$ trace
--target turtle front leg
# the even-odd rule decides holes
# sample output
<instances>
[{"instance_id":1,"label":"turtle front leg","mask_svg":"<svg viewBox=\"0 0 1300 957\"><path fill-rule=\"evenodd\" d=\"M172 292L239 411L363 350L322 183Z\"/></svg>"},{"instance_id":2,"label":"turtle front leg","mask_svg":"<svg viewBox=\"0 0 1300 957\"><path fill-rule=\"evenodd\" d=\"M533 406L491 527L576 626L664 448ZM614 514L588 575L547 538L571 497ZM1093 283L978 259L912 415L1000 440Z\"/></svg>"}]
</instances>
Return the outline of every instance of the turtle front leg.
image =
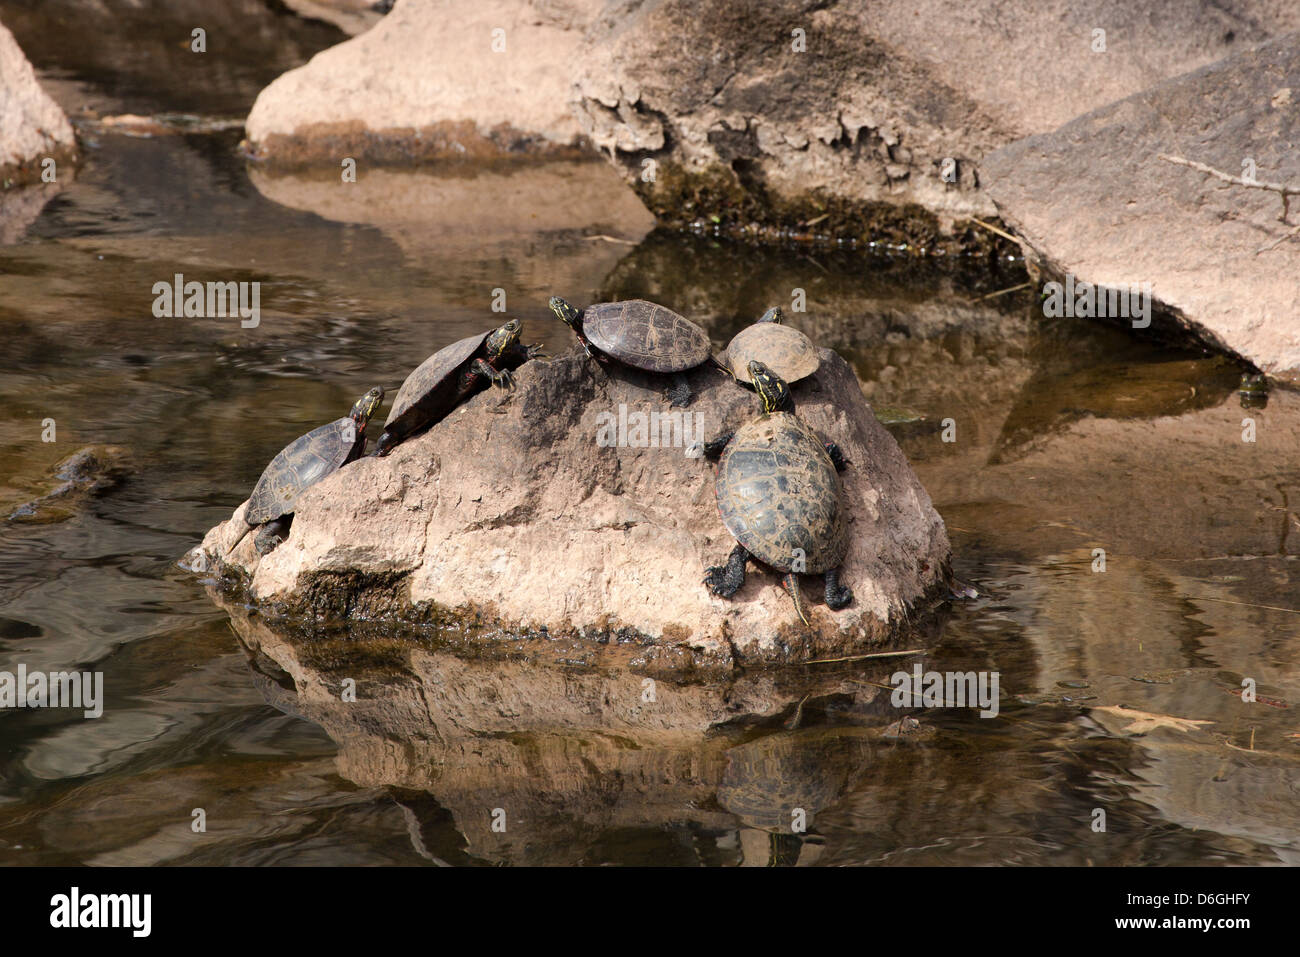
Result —
<instances>
[{"instance_id":1,"label":"turtle front leg","mask_svg":"<svg viewBox=\"0 0 1300 957\"><path fill-rule=\"evenodd\" d=\"M840 569L836 568L827 571L824 576L825 582L825 604L832 610L840 610L848 606L853 601L853 592L839 582Z\"/></svg>"},{"instance_id":2,"label":"turtle front leg","mask_svg":"<svg viewBox=\"0 0 1300 957\"><path fill-rule=\"evenodd\" d=\"M847 466L851 463L847 459L838 445L834 442L826 441L824 446L831 459L832 462L837 471L844 471Z\"/></svg>"},{"instance_id":3,"label":"turtle front leg","mask_svg":"<svg viewBox=\"0 0 1300 957\"><path fill-rule=\"evenodd\" d=\"M675 373L673 384L665 393L672 407L684 408L689 405L694 397L685 373Z\"/></svg>"},{"instance_id":4,"label":"turtle front leg","mask_svg":"<svg viewBox=\"0 0 1300 957\"><path fill-rule=\"evenodd\" d=\"M491 381L493 385L513 391L515 387L514 378L511 372L507 369L497 370L484 359L480 358L475 360L471 367L473 373L484 376Z\"/></svg>"},{"instance_id":5,"label":"turtle front leg","mask_svg":"<svg viewBox=\"0 0 1300 957\"><path fill-rule=\"evenodd\" d=\"M728 599L744 584L746 567L751 554L742 546L737 544L730 554L725 566L714 566L706 569L704 583L714 595Z\"/></svg>"},{"instance_id":6,"label":"turtle front leg","mask_svg":"<svg viewBox=\"0 0 1300 957\"><path fill-rule=\"evenodd\" d=\"M531 359L548 359L552 357L544 352L545 346L541 344L534 344L530 345L516 344L508 352L511 367L516 368Z\"/></svg>"},{"instance_id":7,"label":"turtle front leg","mask_svg":"<svg viewBox=\"0 0 1300 957\"><path fill-rule=\"evenodd\" d=\"M390 454L393 448L398 442L400 438L388 431L384 431L377 441L375 446L370 455L378 457L384 457Z\"/></svg>"},{"instance_id":8,"label":"turtle front leg","mask_svg":"<svg viewBox=\"0 0 1300 957\"><path fill-rule=\"evenodd\" d=\"M704 443L703 450L705 457L711 460L717 460L731 440L734 435L734 431L729 431L719 435L713 439Z\"/></svg>"}]
</instances>

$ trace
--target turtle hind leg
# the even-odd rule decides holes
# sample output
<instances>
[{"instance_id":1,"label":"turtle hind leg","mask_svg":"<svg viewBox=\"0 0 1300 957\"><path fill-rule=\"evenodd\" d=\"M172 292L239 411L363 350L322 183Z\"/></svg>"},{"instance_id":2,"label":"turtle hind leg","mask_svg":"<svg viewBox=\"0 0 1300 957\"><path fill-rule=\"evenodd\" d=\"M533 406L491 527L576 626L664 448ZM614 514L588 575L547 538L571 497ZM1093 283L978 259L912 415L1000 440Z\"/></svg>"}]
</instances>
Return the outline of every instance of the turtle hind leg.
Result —
<instances>
[{"instance_id":1,"label":"turtle hind leg","mask_svg":"<svg viewBox=\"0 0 1300 957\"><path fill-rule=\"evenodd\" d=\"M685 373L676 373L673 377L673 384L665 393L672 407L682 408L689 406L694 397Z\"/></svg>"},{"instance_id":2,"label":"turtle hind leg","mask_svg":"<svg viewBox=\"0 0 1300 957\"><path fill-rule=\"evenodd\" d=\"M828 570L825 574L825 604L832 610L840 610L848 606L853 601L853 593L849 588L841 584L839 580L839 568Z\"/></svg>"},{"instance_id":3,"label":"turtle hind leg","mask_svg":"<svg viewBox=\"0 0 1300 957\"><path fill-rule=\"evenodd\" d=\"M255 550L259 556L264 556L278 546L288 537L293 515L286 515L265 524L259 532L254 541Z\"/></svg>"},{"instance_id":4,"label":"turtle hind leg","mask_svg":"<svg viewBox=\"0 0 1300 957\"><path fill-rule=\"evenodd\" d=\"M731 552L725 566L714 566L706 569L704 583L713 594L720 597L729 598L743 585L745 578L745 569L751 554L739 543Z\"/></svg>"},{"instance_id":5,"label":"turtle hind leg","mask_svg":"<svg viewBox=\"0 0 1300 957\"><path fill-rule=\"evenodd\" d=\"M715 460L719 458L734 435L734 431L728 431L703 444L703 453L705 457L711 460Z\"/></svg>"},{"instance_id":6,"label":"turtle hind leg","mask_svg":"<svg viewBox=\"0 0 1300 957\"><path fill-rule=\"evenodd\" d=\"M844 455L840 447L834 442L826 441L824 446L836 470L842 472L850 463Z\"/></svg>"},{"instance_id":7,"label":"turtle hind leg","mask_svg":"<svg viewBox=\"0 0 1300 957\"><path fill-rule=\"evenodd\" d=\"M809 619L805 613L798 583L798 574L791 572L785 575L783 579L783 584L792 597L796 611L801 621L806 625L810 625Z\"/></svg>"}]
</instances>

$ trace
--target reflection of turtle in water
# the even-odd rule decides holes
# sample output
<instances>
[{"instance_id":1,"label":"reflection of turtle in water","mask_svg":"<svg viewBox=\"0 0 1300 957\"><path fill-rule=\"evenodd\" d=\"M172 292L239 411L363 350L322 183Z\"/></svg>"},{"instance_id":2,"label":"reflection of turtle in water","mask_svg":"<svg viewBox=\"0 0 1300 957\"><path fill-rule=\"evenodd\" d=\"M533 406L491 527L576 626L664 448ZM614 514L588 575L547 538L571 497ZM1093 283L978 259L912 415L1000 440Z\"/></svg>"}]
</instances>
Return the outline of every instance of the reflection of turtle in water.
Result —
<instances>
[{"instance_id":1,"label":"reflection of turtle in water","mask_svg":"<svg viewBox=\"0 0 1300 957\"><path fill-rule=\"evenodd\" d=\"M734 432L721 435L704 445L705 456L718 459L716 497L723 522L739 543L731 552L726 565L707 568L704 583L715 596L730 597L743 585L747 562L753 557L781 573L801 619L807 624L798 586L798 573L825 574L825 604L834 611L844 608L853 600L852 591L839 583L839 567L847 551L847 532L841 480L837 473L847 464L836 444L824 442L793 413L787 384L762 363L751 359L747 370L763 402L763 414Z\"/></svg>"},{"instance_id":2,"label":"reflection of turtle in water","mask_svg":"<svg viewBox=\"0 0 1300 957\"><path fill-rule=\"evenodd\" d=\"M523 346L520 341L523 326L518 319L511 319L497 329L471 336L445 347L429 357L406 378L393 401L384 431L377 443L374 454L382 456L389 454L394 446L416 432L437 423L468 397L486 387L489 382L499 387L513 389L514 385L511 370L529 359L542 357L541 345Z\"/></svg>"},{"instance_id":3,"label":"reflection of turtle in water","mask_svg":"<svg viewBox=\"0 0 1300 957\"><path fill-rule=\"evenodd\" d=\"M816 372L820 364L820 356L817 348L809 338L801 332L783 324L784 315L779 307L771 307L756 323L741 330L730 342L725 353L725 364L732 376L740 383L752 385L748 370L750 360L758 360L789 385Z\"/></svg>"},{"instance_id":4,"label":"reflection of turtle in water","mask_svg":"<svg viewBox=\"0 0 1300 957\"><path fill-rule=\"evenodd\" d=\"M580 311L561 297L552 297L548 304L556 316L572 328L589 356L605 363L611 358L631 367L653 372L675 374L674 384L667 394L673 406L687 406L693 397L683 372L712 360L710 339L703 329L671 310L644 300L633 300L595 304Z\"/></svg>"},{"instance_id":5,"label":"reflection of turtle in water","mask_svg":"<svg viewBox=\"0 0 1300 957\"><path fill-rule=\"evenodd\" d=\"M828 731L776 732L725 750L726 764L716 789L717 804L736 817L741 827L741 843L747 857L752 853L769 866L791 866L797 863L810 836L815 833L817 817L840 798L849 784L870 767L870 746L840 730ZM765 832L766 840L754 832Z\"/></svg>"},{"instance_id":6,"label":"reflection of turtle in water","mask_svg":"<svg viewBox=\"0 0 1300 957\"><path fill-rule=\"evenodd\" d=\"M265 469L254 488L244 513L247 526L226 552L231 552L255 526L263 525L255 540L255 549L259 555L265 555L281 543L287 535L297 499L306 489L343 466L361 456L365 446L365 431L370 418L383 402L384 390L376 386L355 403L349 415L319 427L293 441L274 457Z\"/></svg>"}]
</instances>

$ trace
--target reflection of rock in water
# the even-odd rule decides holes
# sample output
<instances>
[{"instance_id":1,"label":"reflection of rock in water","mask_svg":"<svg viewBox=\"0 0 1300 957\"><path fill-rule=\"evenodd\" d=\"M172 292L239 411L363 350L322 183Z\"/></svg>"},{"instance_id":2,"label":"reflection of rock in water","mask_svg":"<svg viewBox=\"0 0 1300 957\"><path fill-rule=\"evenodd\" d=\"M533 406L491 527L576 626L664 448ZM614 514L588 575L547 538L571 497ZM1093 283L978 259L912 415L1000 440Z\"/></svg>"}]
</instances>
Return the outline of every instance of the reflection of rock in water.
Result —
<instances>
[{"instance_id":1,"label":"reflection of rock in water","mask_svg":"<svg viewBox=\"0 0 1300 957\"><path fill-rule=\"evenodd\" d=\"M583 299L627 250L622 241L636 242L649 231L653 220L605 163L557 161L539 164L473 164L440 168L438 172L367 169L341 189L337 171L329 176L298 174L273 175L257 168L249 169L250 179L262 194L283 206L305 210L334 221L376 226L397 243L411 265L439 276L457 268L473 270L501 262L506 275L489 283L514 289L547 290ZM610 234L620 242L585 237ZM545 300L540 295L536 307L543 315ZM549 255L537 255L539 244ZM512 311L522 305L512 300Z\"/></svg>"},{"instance_id":2,"label":"reflection of rock in water","mask_svg":"<svg viewBox=\"0 0 1300 957\"><path fill-rule=\"evenodd\" d=\"M870 770L878 727L896 716L870 681L880 682L887 671L823 676L770 672L747 674L723 683L651 681L629 668L630 652L613 645L603 648L599 662L582 668L564 663L571 650L557 642L510 646L469 659L443 651L345 637L301 640L275 632L262 617L226 607L262 676L258 683L278 701L292 684L297 705L276 704L321 726L338 745L338 772L363 787L387 787L403 809L416 853L435 863L506 862L534 864L599 863L609 859L647 863L810 863L821 852L814 821ZM809 830L792 832L790 813L799 809ZM805 699L798 731L781 730ZM347 679L356 684L356 701L344 700Z\"/></svg>"}]
</instances>

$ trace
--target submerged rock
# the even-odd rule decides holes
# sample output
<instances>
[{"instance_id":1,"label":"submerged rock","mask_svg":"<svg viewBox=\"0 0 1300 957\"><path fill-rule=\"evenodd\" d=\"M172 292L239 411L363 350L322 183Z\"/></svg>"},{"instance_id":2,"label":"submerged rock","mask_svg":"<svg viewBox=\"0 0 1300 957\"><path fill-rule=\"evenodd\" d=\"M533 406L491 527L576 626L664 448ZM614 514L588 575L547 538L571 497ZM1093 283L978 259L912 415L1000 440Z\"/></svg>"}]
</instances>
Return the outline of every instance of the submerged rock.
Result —
<instances>
[{"instance_id":1,"label":"submerged rock","mask_svg":"<svg viewBox=\"0 0 1300 957\"><path fill-rule=\"evenodd\" d=\"M129 452L122 447L109 445L96 445L83 448L65 458L55 466L54 475L59 484L48 493L16 508L9 516L9 521L29 523L45 523L58 521L71 516L79 502L88 497L103 493L117 486L131 471Z\"/></svg>"},{"instance_id":2,"label":"submerged rock","mask_svg":"<svg viewBox=\"0 0 1300 957\"><path fill-rule=\"evenodd\" d=\"M821 578L802 580L812 628L802 626L777 574L755 567L733 600L712 597L702 583L705 567L723 561L734 543L716 511L713 466L686 448L756 416L758 399L712 367L688 373L696 399L689 409L671 411L663 395L668 380L621 366L603 370L576 351L551 362L528 362L516 374L517 392L479 394L429 431L400 445L386 459L368 458L346 467L303 493L289 539L260 561L247 541L224 560L248 575L252 599L298 617L321 620L350 616L413 621L444 620L448 609L513 633L534 630L641 641L723 661L795 660L861 648L888 638L907 619L910 608L938 591L950 552L944 525L893 438L871 413L853 372L837 354L823 349L820 371L791 388L800 416L841 448L852 465L843 473L850 542L842 577L857 597L844 611L830 612L821 601ZM200 548L206 567L221 559L241 527L242 505L232 520L211 529Z\"/></svg>"},{"instance_id":3,"label":"submerged rock","mask_svg":"<svg viewBox=\"0 0 1300 957\"><path fill-rule=\"evenodd\" d=\"M1300 156L1293 147L1300 129L1300 33L1221 61L1084 116L1051 133L1023 140L991 155L985 163L985 183L1003 218L1022 236L1028 257L1050 278L1072 277L1081 296L1085 284L1123 290L1146 286L1156 309L1212 346L1242 356L1272 376L1300 382L1300 327L1296 315L1295 274L1300 258L1300 222L1293 198L1287 206L1279 192L1233 184L1185 164L1197 163L1229 175L1300 188Z\"/></svg>"}]
</instances>

